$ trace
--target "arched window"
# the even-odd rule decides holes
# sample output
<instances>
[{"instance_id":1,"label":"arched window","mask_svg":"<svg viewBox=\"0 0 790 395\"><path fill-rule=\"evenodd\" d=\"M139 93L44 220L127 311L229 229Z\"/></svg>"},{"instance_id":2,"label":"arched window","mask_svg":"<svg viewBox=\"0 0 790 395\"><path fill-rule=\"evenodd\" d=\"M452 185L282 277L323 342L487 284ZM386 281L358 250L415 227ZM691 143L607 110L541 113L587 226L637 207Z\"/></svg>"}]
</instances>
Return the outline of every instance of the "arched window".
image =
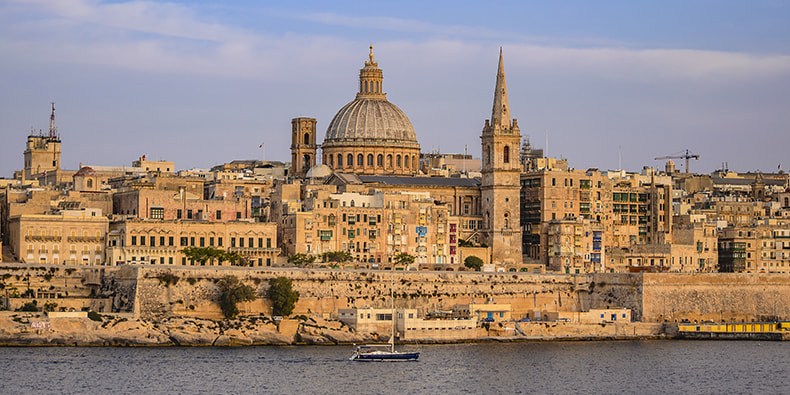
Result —
<instances>
[{"instance_id":1,"label":"arched window","mask_svg":"<svg viewBox=\"0 0 790 395\"><path fill-rule=\"evenodd\" d=\"M509 146L505 146L503 150L503 162L505 163L509 163L509 157L510 153Z\"/></svg>"},{"instance_id":2,"label":"arched window","mask_svg":"<svg viewBox=\"0 0 790 395\"><path fill-rule=\"evenodd\" d=\"M405 155L404 158L404 167L408 169L410 166L410 160L409 155Z\"/></svg>"},{"instance_id":3,"label":"arched window","mask_svg":"<svg viewBox=\"0 0 790 395\"><path fill-rule=\"evenodd\" d=\"M367 157L367 166L372 167L374 166L374 159L373 154L368 154Z\"/></svg>"},{"instance_id":4,"label":"arched window","mask_svg":"<svg viewBox=\"0 0 790 395\"><path fill-rule=\"evenodd\" d=\"M391 154L388 154L387 157L387 168L392 168L393 161L391 160L393 159Z\"/></svg>"},{"instance_id":5,"label":"arched window","mask_svg":"<svg viewBox=\"0 0 790 395\"><path fill-rule=\"evenodd\" d=\"M509 214L510 213L506 212L504 214L504 228L507 229L509 228Z\"/></svg>"},{"instance_id":6,"label":"arched window","mask_svg":"<svg viewBox=\"0 0 790 395\"><path fill-rule=\"evenodd\" d=\"M369 83L367 80L365 83L365 91L366 93L369 92Z\"/></svg>"},{"instance_id":7,"label":"arched window","mask_svg":"<svg viewBox=\"0 0 790 395\"><path fill-rule=\"evenodd\" d=\"M362 167L364 164L364 157L361 153L357 155L357 165L358 167Z\"/></svg>"},{"instance_id":8,"label":"arched window","mask_svg":"<svg viewBox=\"0 0 790 395\"><path fill-rule=\"evenodd\" d=\"M343 161L342 154L338 154L337 157L337 165L338 167L342 167L343 165Z\"/></svg>"},{"instance_id":9,"label":"arched window","mask_svg":"<svg viewBox=\"0 0 790 395\"><path fill-rule=\"evenodd\" d=\"M93 181L92 179L88 179L86 183L86 184L88 188L92 188Z\"/></svg>"},{"instance_id":10,"label":"arched window","mask_svg":"<svg viewBox=\"0 0 790 395\"><path fill-rule=\"evenodd\" d=\"M352 200L350 202L350 207L355 207L355 202L356 201Z\"/></svg>"},{"instance_id":11,"label":"arched window","mask_svg":"<svg viewBox=\"0 0 790 395\"><path fill-rule=\"evenodd\" d=\"M376 93L380 93L380 84L377 80L376 83Z\"/></svg>"},{"instance_id":12,"label":"arched window","mask_svg":"<svg viewBox=\"0 0 790 395\"><path fill-rule=\"evenodd\" d=\"M353 155L351 154L347 154L347 162L346 162L348 167L349 167L353 166L354 162L353 161Z\"/></svg>"},{"instance_id":13,"label":"arched window","mask_svg":"<svg viewBox=\"0 0 790 395\"><path fill-rule=\"evenodd\" d=\"M327 164L331 167L334 167L334 156L330 155L328 157L328 162L325 160L324 159L324 163L329 163Z\"/></svg>"},{"instance_id":14,"label":"arched window","mask_svg":"<svg viewBox=\"0 0 790 395\"><path fill-rule=\"evenodd\" d=\"M309 154L305 154L303 157L303 170L308 170L311 166L311 159Z\"/></svg>"},{"instance_id":15,"label":"arched window","mask_svg":"<svg viewBox=\"0 0 790 395\"><path fill-rule=\"evenodd\" d=\"M381 154L380 153L377 157L377 166L379 167L383 167L383 155Z\"/></svg>"},{"instance_id":16,"label":"arched window","mask_svg":"<svg viewBox=\"0 0 790 395\"><path fill-rule=\"evenodd\" d=\"M401 159L401 155L397 155L396 158L396 167L400 168L401 166L402 168Z\"/></svg>"},{"instance_id":17,"label":"arched window","mask_svg":"<svg viewBox=\"0 0 790 395\"><path fill-rule=\"evenodd\" d=\"M308 145L310 144L310 135L309 133L305 133L303 137L303 144Z\"/></svg>"}]
</instances>

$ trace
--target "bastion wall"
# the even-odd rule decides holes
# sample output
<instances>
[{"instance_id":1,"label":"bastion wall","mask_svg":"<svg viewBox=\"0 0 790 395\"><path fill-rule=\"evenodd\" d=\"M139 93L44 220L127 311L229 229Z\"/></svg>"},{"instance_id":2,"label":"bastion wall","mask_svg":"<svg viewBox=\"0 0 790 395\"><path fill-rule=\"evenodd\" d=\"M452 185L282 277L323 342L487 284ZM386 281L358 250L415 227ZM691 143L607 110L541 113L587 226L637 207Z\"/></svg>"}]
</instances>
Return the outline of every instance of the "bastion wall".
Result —
<instances>
[{"instance_id":1,"label":"bastion wall","mask_svg":"<svg viewBox=\"0 0 790 395\"><path fill-rule=\"evenodd\" d=\"M2 265L0 269L3 289L10 295L29 289L70 297L111 299L113 312L133 313L143 319L172 316L218 319L222 317L217 301L219 293L215 283L225 276L233 275L257 290L258 300L238 305L243 315L271 315L271 307L266 297L270 279L282 276L292 280L294 289L301 294L293 314L313 314L336 319L337 309L357 307L389 308L392 288L397 308L415 308L422 312L448 310L459 304L492 302L511 305L513 319L525 317L534 310L545 312L574 312L592 309L631 308L633 320L646 322L719 321L790 320L790 274L675 274L671 273L543 274L458 272L423 272L268 268L264 269L220 268L96 267L53 269Z\"/></svg>"}]
</instances>

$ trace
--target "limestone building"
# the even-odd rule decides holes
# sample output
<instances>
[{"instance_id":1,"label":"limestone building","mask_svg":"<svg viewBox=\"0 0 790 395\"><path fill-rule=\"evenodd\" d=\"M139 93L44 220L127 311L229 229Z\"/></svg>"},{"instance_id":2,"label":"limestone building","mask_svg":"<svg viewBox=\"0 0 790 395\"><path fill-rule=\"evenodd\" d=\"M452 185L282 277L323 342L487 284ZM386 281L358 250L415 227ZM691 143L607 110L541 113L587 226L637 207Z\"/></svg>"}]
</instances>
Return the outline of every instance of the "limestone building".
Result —
<instances>
[{"instance_id":1,"label":"limestone building","mask_svg":"<svg viewBox=\"0 0 790 395\"><path fill-rule=\"evenodd\" d=\"M10 244L16 257L23 263L49 264L90 265L102 265L105 261L105 239L108 228L108 220L98 209L87 209L83 210L63 210L55 214L41 215L20 215L10 218L9 231Z\"/></svg>"},{"instance_id":2,"label":"limestone building","mask_svg":"<svg viewBox=\"0 0 790 395\"><path fill-rule=\"evenodd\" d=\"M181 251L188 247L212 247L230 252L237 252L246 258L254 266L271 266L280 251L277 247L276 232L276 225L272 223L244 222L230 221L222 222L128 219L110 222L107 240L107 261L109 265L132 264L170 265L194 266L200 263L187 260ZM209 262L205 265L219 265L219 262ZM223 265L231 264L224 261Z\"/></svg>"}]
</instances>

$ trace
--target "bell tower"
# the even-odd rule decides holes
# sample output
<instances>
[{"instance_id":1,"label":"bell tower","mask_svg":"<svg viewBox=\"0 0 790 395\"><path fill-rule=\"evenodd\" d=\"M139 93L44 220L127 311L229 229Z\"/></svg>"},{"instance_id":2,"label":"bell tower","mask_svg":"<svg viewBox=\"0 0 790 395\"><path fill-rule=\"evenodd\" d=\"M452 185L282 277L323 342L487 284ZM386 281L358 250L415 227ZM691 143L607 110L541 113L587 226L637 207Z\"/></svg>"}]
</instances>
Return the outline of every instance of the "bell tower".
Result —
<instances>
[{"instance_id":1,"label":"bell tower","mask_svg":"<svg viewBox=\"0 0 790 395\"><path fill-rule=\"evenodd\" d=\"M290 174L294 177L305 177L307 173L316 163L316 154L317 150L316 137L316 124L317 122L315 118L300 118L292 118L292 143L290 148L292 156Z\"/></svg>"},{"instance_id":2,"label":"bell tower","mask_svg":"<svg viewBox=\"0 0 790 395\"><path fill-rule=\"evenodd\" d=\"M522 262L522 248L520 217L520 170L519 151L521 139L520 131L515 118L511 122L506 84L502 51L500 48L500 53L491 120L486 120L481 136L482 150L482 183L481 188L483 216L483 227L481 231L484 242L492 248L492 264L516 264Z\"/></svg>"}]
</instances>

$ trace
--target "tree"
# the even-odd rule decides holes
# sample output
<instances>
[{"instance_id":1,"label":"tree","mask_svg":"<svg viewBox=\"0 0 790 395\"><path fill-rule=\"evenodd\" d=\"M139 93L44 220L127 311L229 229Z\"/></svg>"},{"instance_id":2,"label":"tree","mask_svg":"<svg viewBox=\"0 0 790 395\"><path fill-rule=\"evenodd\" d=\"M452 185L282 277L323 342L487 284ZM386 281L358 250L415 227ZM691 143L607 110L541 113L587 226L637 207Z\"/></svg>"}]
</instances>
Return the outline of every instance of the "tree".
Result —
<instances>
[{"instance_id":1,"label":"tree","mask_svg":"<svg viewBox=\"0 0 790 395\"><path fill-rule=\"evenodd\" d=\"M230 252L212 247L188 247L181 250L187 259L195 261L204 266L208 261L212 263L215 261L220 264L227 261L233 266L252 266L252 262L246 257L234 251Z\"/></svg>"},{"instance_id":2,"label":"tree","mask_svg":"<svg viewBox=\"0 0 790 395\"><path fill-rule=\"evenodd\" d=\"M464 265L468 268L472 269L476 271L480 271L483 265L483 263L482 259L476 256L472 255L467 257L464 261Z\"/></svg>"},{"instance_id":3,"label":"tree","mask_svg":"<svg viewBox=\"0 0 790 395\"><path fill-rule=\"evenodd\" d=\"M349 252L345 251L329 251L331 252L326 252L321 255L323 262L334 262L343 263L351 260L352 256Z\"/></svg>"},{"instance_id":4,"label":"tree","mask_svg":"<svg viewBox=\"0 0 790 395\"><path fill-rule=\"evenodd\" d=\"M407 253L400 252L402 253L397 254L393 259L393 263L396 265L403 265L407 266L415 262L415 257L410 255Z\"/></svg>"},{"instance_id":5,"label":"tree","mask_svg":"<svg viewBox=\"0 0 790 395\"><path fill-rule=\"evenodd\" d=\"M296 253L288 257L288 263L292 264L296 266L305 266L311 264L316 260L316 256L302 253Z\"/></svg>"},{"instance_id":6,"label":"tree","mask_svg":"<svg viewBox=\"0 0 790 395\"><path fill-rule=\"evenodd\" d=\"M287 316L291 314L299 298L300 294L292 289L292 280L285 277L278 277L270 280L268 294L269 299L272 301L273 310L272 314L276 316Z\"/></svg>"},{"instance_id":7,"label":"tree","mask_svg":"<svg viewBox=\"0 0 790 395\"><path fill-rule=\"evenodd\" d=\"M257 298L256 293L254 288L250 286L242 284L236 276L229 275L218 281L217 286L220 291L220 296L219 301L220 307L224 315L227 319L231 319L238 315L239 311L236 303L243 302L252 301Z\"/></svg>"}]
</instances>

